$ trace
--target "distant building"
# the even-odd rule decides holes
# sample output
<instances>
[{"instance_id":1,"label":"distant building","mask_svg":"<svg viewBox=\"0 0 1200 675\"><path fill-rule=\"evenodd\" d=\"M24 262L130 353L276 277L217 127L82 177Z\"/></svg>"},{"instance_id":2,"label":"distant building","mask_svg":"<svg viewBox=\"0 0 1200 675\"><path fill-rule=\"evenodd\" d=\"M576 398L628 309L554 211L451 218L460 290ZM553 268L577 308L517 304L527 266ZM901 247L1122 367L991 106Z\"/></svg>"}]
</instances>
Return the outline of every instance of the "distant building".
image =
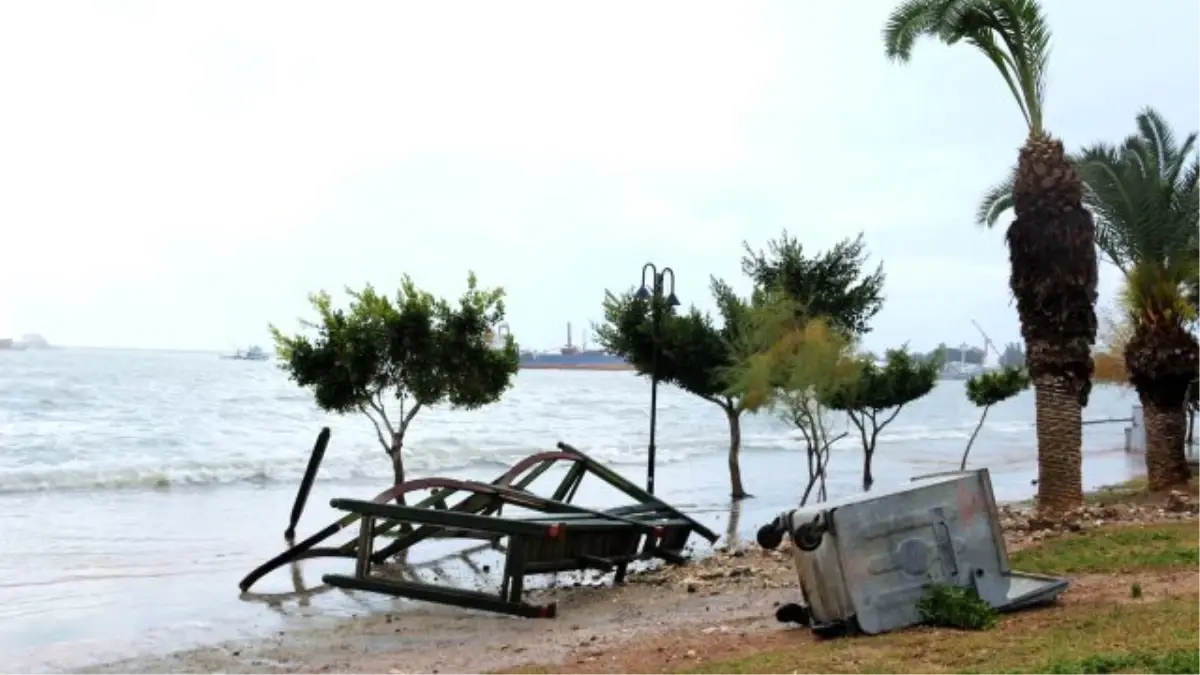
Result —
<instances>
[{"instance_id":1,"label":"distant building","mask_svg":"<svg viewBox=\"0 0 1200 675\"><path fill-rule=\"evenodd\" d=\"M957 347L949 347L944 343L940 343L937 349L920 356L924 360L932 359L941 351L943 363L948 364L961 364L975 366L982 366L987 353L981 348L964 345Z\"/></svg>"}]
</instances>

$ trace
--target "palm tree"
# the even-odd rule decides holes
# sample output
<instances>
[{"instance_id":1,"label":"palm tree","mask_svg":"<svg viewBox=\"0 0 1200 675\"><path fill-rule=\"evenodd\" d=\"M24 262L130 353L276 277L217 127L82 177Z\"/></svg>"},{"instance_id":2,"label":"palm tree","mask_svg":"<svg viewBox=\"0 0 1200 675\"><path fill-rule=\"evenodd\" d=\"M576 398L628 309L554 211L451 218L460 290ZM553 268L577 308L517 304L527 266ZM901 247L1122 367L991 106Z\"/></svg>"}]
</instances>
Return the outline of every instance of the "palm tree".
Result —
<instances>
[{"instance_id":1,"label":"palm tree","mask_svg":"<svg viewBox=\"0 0 1200 675\"><path fill-rule=\"evenodd\" d=\"M1027 365L1035 390L1039 476L1038 507L1046 513L1061 513L1082 505L1082 408L1090 391L1093 366L1091 353L1096 334L1097 265L1094 221L1082 205L1082 183L1061 142L1047 133L1042 122L1050 39L1050 29L1037 0L907 0L891 14L882 32L887 57L906 63L918 38L931 37L951 46L963 41L980 51L998 70L1027 123L1028 137L1018 156L1018 169L1010 192L1016 215L1006 234L1011 266L1010 287L1015 297L1026 347Z\"/></svg>"},{"instance_id":2,"label":"palm tree","mask_svg":"<svg viewBox=\"0 0 1200 675\"><path fill-rule=\"evenodd\" d=\"M1200 351L1192 329L1197 316L1196 287L1200 280L1197 245L1200 228L1200 198L1196 189L1200 166L1196 153L1197 133L1192 133L1180 144L1160 114L1148 107L1137 116L1137 131L1117 147L1102 143L1084 148L1074 156L1084 185L1084 205L1094 213L1098 224L1097 245L1103 256L1125 275L1120 301L1128 329L1121 353L1125 375L1137 391L1143 407L1147 439L1146 458L1149 487L1158 491L1187 481L1189 475L1186 461L1187 397L1196 378ZM1012 177L987 193L976 215L979 222L990 227L1012 203L1003 190Z\"/></svg>"}]
</instances>

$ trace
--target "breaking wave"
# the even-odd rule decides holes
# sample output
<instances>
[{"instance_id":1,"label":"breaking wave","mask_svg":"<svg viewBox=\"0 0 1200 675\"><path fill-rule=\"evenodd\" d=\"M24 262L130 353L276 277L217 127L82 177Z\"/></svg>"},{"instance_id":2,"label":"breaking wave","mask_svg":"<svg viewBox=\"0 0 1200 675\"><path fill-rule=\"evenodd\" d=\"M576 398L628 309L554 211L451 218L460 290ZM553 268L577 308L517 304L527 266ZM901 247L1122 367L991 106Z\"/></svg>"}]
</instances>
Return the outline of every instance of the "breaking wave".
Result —
<instances>
[{"instance_id":1,"label":"breaking wave","mask_svg":"<svg viewBox=\"0 0 1200 675\"><path fill-rule=\"evenodd\" d=\"M112 456L112 463L96 462L94 458L68 460L56 463L33 463L0 470L0 494L71 490L120 489L167 489L181 487L239 484L296 484L305 471L309 453L299 450L265 457L219 456L206 459ZM514 444L506 447L482 450L457 444L432 443L406 448L406 466L412 475L452 475L463 470L496 468L497 472L536 451L549 449ZM348 452L332 443L320 471L320 481L368 481L385 485L391 478L391 468L379 448L371 447ZM704 455L725 453L728 441L722 436L706 434L659 443L656 453L660 464L685 462ZM956 446L970 435L971 427L937 429L918 426L898 427L880 434L879 446L900 445L926 446L932 443L953 441ZM800 433L781 430L773 433L751 432L743 434L743 453L795 452L802 447ZM580 446L598 460L616 466L642 465L645 461L646 448L639 443ZM990 437L1029 432L1033 425L1005 423L985 427ZM852 433L833 446L852 450L858 447L858 437Z\"/></svg>"}]
</instances>

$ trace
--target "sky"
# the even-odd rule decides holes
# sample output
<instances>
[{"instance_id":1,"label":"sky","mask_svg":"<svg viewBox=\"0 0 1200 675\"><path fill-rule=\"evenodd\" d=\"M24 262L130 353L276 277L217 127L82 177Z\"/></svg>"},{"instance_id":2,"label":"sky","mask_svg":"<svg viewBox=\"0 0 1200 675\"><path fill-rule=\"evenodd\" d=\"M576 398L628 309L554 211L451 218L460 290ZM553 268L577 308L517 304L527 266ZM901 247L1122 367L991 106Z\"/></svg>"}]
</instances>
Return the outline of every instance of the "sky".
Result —
<instances>
[{"instance_id":1,"label":"sky","mask_svg":"<svg viewBox=\"0 0 1200 675\"><path fill-rule=\"evenodd\" d=\"M739 268L743 241L759 249L786 228L815 252L863 232L873 260L884 264L887 300L864 344L869 347L982 344L972 318L999 344L1020 338L1002 232L973 225L977 201L1013 164L1027 131L1018 109L991 63L970 47L921 42L906 67L885 59L879 32L894 2L539 1L345 2L66 0L0 4L0 337L38 331L54 344L216 350L266 343L268 322L295 329L311 291L366 284L393 289L405 272L434 294L457 297L472 269L483 284L507 289L508 325L523 347L554 348L601 316L603 294L637 285L645 261L673 268L681 301L711 310L710 274L747 288ZM1154 12L1130 11L1128 0L1043 0L1054 34L1046 106L1046 126L1070 147L1127 136L1141 107L1154 106L1181 135L1197 128L1200 115L1200 2L1155 0ZM1102 303L1111 300L1120 274L1106 266L1101 275Z\"/></svg>"}]
</instances>

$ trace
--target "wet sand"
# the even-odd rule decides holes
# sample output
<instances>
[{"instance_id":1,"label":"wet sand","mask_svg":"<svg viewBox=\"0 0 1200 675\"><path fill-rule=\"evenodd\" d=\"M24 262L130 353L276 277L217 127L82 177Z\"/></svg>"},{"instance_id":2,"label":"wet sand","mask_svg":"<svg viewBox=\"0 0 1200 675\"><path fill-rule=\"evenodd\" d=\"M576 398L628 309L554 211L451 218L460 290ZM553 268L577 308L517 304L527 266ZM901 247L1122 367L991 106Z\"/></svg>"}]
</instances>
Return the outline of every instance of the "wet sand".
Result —
<instances>
[{"instance_id":1,"label":"wet sand","mask_svg":"<svg viewBox=\"0 0 1200 675\"><path fill-rule=\"evenodd\" d=\"M619 644L693 628L697 631L759 630L774 626L774 606L788 599L787 580L794 575L782 554L745 553L747 572L739 583L724 585L702 578L706 571L726 579L727 556L714 557L671 573L695 576L695 581L674 584L657 575L636 576L623 586L585 587L535 593L531 600L540 601L552 594L558 602L558 619L528 620L426 605L401 613L363 616L308 629L284 631L264 640L230 642L158 657L129 659L84 670L97 673L155 672L372 672L395 673L479 672L507 669L530 663L560 663L582 650L587 658L599 659Z\"/></svg>"}]
</instances>

